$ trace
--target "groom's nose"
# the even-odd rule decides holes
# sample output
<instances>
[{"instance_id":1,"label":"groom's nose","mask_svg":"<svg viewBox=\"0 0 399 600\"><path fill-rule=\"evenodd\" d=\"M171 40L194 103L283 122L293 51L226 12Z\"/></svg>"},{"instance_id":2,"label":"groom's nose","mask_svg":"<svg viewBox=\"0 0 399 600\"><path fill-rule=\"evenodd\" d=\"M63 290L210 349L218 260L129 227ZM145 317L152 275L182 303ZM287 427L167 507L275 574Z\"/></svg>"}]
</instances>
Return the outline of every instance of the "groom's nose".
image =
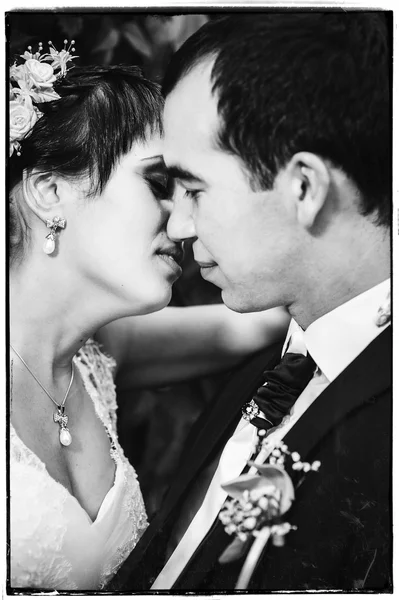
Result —
<instances>
[{"instance_id":1,"label":"groom's nose","mask_svg":"<svg viewBox=\"0 0 399 600\"><path fill-rule=\"evenodd\" d=\"M192 216L192 200L183 194L176 194L173 204L167 227L167 231L169 238L175 241L181 241L196 237L195 225Z\"/></svg>"}]
</instances>

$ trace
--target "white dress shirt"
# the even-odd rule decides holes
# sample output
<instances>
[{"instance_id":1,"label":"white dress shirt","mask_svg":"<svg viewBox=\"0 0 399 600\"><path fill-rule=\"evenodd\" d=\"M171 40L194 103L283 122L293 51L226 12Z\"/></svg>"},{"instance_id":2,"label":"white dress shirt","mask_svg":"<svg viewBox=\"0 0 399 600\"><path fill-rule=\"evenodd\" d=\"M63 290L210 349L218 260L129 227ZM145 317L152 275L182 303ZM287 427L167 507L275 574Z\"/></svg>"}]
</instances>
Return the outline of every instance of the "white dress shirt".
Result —
<instances>
[{"instance_id":1,"label":"white dress shirt","mask_svg":"<svg viewBox=\"0 0 399 600\"><path fill-rule=\"evenodd\" d=\"M291 320L283 350L283 354L288 350L305 354L309 352L317 366L313 377L294 405L290 413L268 437L268 449L261 452L255 462L264 462L277 442L283 439L286 434L321 393L389 324L377 325L378 309L385 304L390 292L390 280L388 279L354 298L319 318L303 331L295 321ZM241 419L234 433L227 443L221 456L216 470L202 504L185 533L151 588L153 590L165 590L171 588L189 561L215 520L227 496L221 485L239 476L253 452L257 436L257 429L246 420Z\"/></svg>"}]
</instances>

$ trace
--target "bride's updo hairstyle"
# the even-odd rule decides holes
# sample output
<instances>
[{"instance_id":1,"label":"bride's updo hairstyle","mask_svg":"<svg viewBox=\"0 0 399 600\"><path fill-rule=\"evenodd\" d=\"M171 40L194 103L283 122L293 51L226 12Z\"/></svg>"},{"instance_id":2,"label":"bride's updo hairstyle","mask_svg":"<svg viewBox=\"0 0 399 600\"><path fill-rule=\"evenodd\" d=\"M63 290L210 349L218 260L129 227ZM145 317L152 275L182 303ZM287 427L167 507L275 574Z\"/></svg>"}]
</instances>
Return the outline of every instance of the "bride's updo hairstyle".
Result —
<instances>
[{"instance_id":1,"label":"bride's updo hairstyle","mask_svg":"<svg viewBox=\"0 0 399 600\"><path fill-rule=\"evenodd\" d=\"M66 178L79 180L83 178L88 181L87 196L93 196L102 192L120 158L127 153L135 142L144 141L153 133L162 131L162 114L163 102L159 86L143 77L139 68L131 66L112 66L108 67L76 67L68 71L66 76L55 83L53 88L61 98L52 101L36 104L43 116L39 118L27 136L22 140L20 155L14 153L9 160L10 218L10 258L22 257L28 230L21 205L20 191L24 170L28 175L33 169L45 173L53 173Z\"/></svg>"}]
</instances>

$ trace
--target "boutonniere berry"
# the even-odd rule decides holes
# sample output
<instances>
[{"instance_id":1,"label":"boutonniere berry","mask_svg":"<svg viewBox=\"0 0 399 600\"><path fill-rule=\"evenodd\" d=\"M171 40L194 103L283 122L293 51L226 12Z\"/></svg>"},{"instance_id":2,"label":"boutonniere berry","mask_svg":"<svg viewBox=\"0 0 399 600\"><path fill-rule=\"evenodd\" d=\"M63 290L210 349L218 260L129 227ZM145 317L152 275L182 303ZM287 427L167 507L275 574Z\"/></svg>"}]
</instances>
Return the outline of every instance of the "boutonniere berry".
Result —
<instances>
[{"instance_id":1,"label":"boutonniere berry","mask_svg":"<svg viewBox=\"0 0 399 600\"><path fill-rule=\"evenodd\" d=\"M311 464L302 461L300 455L296 452L291 453L285 444L280 442L272 451L267 464L247 463L251 467L255 467L258 473L247 473L221 486L229 495L219 514L219 518L222 523L227 534L234 535L234 539L219 558L219 562L223 564L237 560L247 554L245 561L236 585L236 589L246 589L255 567L264 548L269 541L276 546L282 546L285 542L285 536L296 527L284 520L284 516L290 508L295 498L295 492L293 483L285 468L285 460L290 457L292 470L307 473L311 471L318 471L321 461L315 461Z\"/></svg>"}]
</instances>

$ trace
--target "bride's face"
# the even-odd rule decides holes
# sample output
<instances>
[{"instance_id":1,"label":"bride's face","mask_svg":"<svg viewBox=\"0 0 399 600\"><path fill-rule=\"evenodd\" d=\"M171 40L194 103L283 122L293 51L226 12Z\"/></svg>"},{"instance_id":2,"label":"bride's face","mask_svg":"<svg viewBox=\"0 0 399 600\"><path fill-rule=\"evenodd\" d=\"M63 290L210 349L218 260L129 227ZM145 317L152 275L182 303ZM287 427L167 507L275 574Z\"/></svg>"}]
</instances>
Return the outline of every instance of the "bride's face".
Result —
<instances>
[{"instance_id":1,"label":"bride's face","mask_svg":"<svg viewBox=\"0 0 399 600\"><path fill-rule=\"evenodd\" d=\"M182 248L167 237L166 228L171 208L171 201L167 199L167 178L162 157L162 141L158 136L143 143L136 143L128 154L123 156L100 196L79 203L72 222L68 220L67 230L69 251L73 254L76 266L85 279L94 283L97 290L101 289L103 297L115 299L122 314L144 314L164 307L170 302L172 285L181 274Z\"/></svg>"}]
</instances>

